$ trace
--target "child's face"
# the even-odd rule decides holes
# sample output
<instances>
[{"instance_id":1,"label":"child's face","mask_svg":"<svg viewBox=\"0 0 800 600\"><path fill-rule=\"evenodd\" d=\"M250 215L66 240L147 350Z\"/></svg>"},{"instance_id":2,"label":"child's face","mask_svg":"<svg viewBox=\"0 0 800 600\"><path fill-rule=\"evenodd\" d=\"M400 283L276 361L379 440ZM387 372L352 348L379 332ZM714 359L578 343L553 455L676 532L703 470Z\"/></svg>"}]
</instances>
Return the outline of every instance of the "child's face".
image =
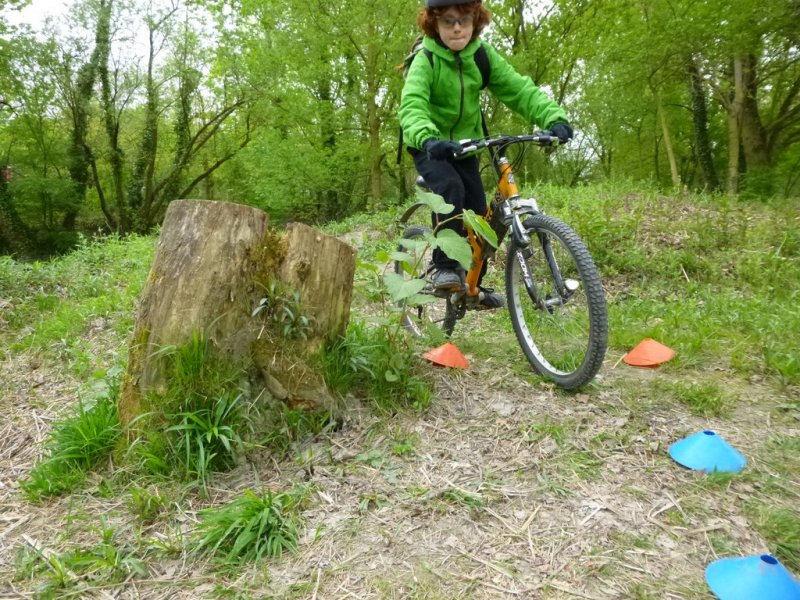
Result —
<instances>
[{"instance_id":1,"label":"child's face","mask_svg":"<svg viewBox=\"0 0 800 600\"><path fill-rule=\"evenodd\" d=\"M448 48L455 52L461 51L470 42L473 31L473 13L461 14L455 7L451 6L437 18L437 28L441 39Z\"/></svg>"}]
</instances>

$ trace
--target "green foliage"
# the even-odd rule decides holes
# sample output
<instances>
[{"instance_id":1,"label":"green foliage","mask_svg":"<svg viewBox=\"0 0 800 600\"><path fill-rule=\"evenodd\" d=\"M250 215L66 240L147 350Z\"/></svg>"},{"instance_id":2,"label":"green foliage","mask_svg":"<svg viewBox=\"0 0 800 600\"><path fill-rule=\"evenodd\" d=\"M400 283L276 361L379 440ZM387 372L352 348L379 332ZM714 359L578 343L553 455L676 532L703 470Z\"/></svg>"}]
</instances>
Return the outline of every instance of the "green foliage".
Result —
<instances>
[{"instance_id":1,"label":"green foliage","mask_svg":"<svg viewBox=\"0 0 800 600\"><path fill-rule=\"evenodd\" d=\"M100 525L94 532L100 534L100 542L88 547L77 547L59 554L32 548L27 548L18 552L16 559L16 579L32 579L37 576L42 576L43 580L37 587L37 597L47 598L56 596L58 592L67 592L67 596L77 595L81 593L81 587L86 585L85 579L107 585L121 582L134 576L148 577L147 565L137 556L136 550L125 546L116 539L116 530L101 517Z\"/></svg>"},{"instance_id":2,"label":"green foliage","mask_svg":"<svg viewBox=\"0 0 800 600\"><path fill-rule=\"evenodd\" d=\"M235 465L235 453L242 445L242 440L238 433L238 428L242 423L242 414L239 406L242 396L228 392L215 397L211 406L197 407L174 414L167 414L167 420L176 423L165 430L171 442L171 449L181 468L185 477L199 481L205 489L211 471L226 471Z\"/></svg>"},{"instance_id":3,"label":"green foliage","mask_svg":"<svg viewBox=\"0 0 800 600\"><path fill-rule=\"evenodd\" d=\"M163 347L157 354L165 361L168 385L164 395L155 394L147 400L155 409L139 417L139 429L144 435L132 443L129 453L144 470L160 476L175 474L186 480L197 482L205 492L210 475L214 472L227 470L234 466L245 445L243 434L251 429L252 421L245 395L238 387L241 374L239 369L216 358L211 349L208 337L196 330L187 345Z\"/></svg>"},{"instance_id":4,"label":"green foliage","mask_svg":"<svg viewBox=\"0 0 800 600\"><path fill-rule=\"evenodd\" d=\"M283 284L277 280L273 280L263 287L266 295L261 299L251 315L255 316L261 315L277 333L287 339L301 339L306 340L313 330L313 318L304 314L305 309L301 301L299 290L290 290Z\"/></svg>"},{"instance_id":5,"label":"green foliage","mask_svg":"<svg viewBox=\"0 0 800 600\"><path fill-rule=\"evenodd\" d=\"M408 337L399 332L396 324L382 324L370 326L363 322L351 321L345 336L336 341L323 352L320 358L321 368L326 382L333 391L343 394L350 390L361 391L382 410L391 412L408 407L423 411L430 403L432 391L429 383L416 373L417 365Z\"/></svg>"},{"instance_id":6,"label":"green foliage","mask_svg":"<svg viewBox=\"0 0 800 600\"><path fill-rule=\"evenodd\" d=\"M153 238L133 236L123 239L114 236L91 241L82 239L78 249L66 256L47 262L19 262L7 257L0 257L0 296L3 300L0 342L14 350L35 350L56 357L68 365L77 377L88 377L94 368L96 350L79 338L93 327L109 328L121 337L127 336L133 323L133 304L143 286L153 253Z\"/></svg>"},{"instance_id":7,"label":"green foliage","mask_svg":"<svg viewBox=\"0 0 800 600\"><path fill-rule=\"evenodd\" d=\"M269 490L259 496L246 488L243 494L222 507L207 509L200 512L200 521L197 531L196 553L203 556L212 556L224 564L239 564L256 561L264 557L279 557L286 551L293 552L297 548L299 517L299 511L308 491L302 488L292 493L274 493Z\"/></svg>"},{"instance_id":8,"label":"green foliage","mask_svg":"<svg viewBox=\"0 0 800 600\"><path fill-rule=\"evenodd\" d=\"M117 406L119 373L113 373L99 385L91 399L87 402L80 400L72 415L55 423L45 444L46 457L37 463L27 477L20 484L25 495L32 501L40 501L46 498L66 493L72 490L83 482L86 472L96 467L108 458L120 434L120 426Z\"/></svg>"},{"instance_id":9,"label":"green foliage","mask_svg":"<svg viewBox=\"0 0 800 600\"><path fill-rule=\"evenodd\" d=\"M677 350L676 365L718 364L726 356L730 363L722 365L746 373L775 375L788 386L800 381L800 367L789 331L800 331L800 313L795 309L800 271L796 226L800 213L796 203L781 201L756 205L717 196L663 197L657 193L620 184L571 189L543 186L535 191L548 211L567 220L586 242L608 286L610 346L629 350L645 337L653 338Z\"/></svg>"}]
</instances>

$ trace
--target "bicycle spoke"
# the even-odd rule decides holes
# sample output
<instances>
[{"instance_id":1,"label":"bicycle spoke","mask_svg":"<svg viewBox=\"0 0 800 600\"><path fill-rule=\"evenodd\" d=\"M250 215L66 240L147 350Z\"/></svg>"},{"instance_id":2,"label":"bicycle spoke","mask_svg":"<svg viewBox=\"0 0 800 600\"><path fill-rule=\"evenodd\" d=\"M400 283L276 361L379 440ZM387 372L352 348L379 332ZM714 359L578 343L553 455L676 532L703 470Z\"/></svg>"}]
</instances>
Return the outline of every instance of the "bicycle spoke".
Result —
<instances>
[{"instance_id":1,"label":"bicycle spoke","mask_svg":"<svg viewBox=\"0 0 800 600\"><path fill-rule=\"evenodd\" d=\"M583 244L567 226L551 217L536 215L526 222L534 242L533 251L514 250L507 263L506 283L512 322L519 341L527 357L537 372L552 378L563 387L572 388L582 385L592 378L602 362L606 341L606 328L605 305L597 272Z\"/></svg>"}]
</instances>

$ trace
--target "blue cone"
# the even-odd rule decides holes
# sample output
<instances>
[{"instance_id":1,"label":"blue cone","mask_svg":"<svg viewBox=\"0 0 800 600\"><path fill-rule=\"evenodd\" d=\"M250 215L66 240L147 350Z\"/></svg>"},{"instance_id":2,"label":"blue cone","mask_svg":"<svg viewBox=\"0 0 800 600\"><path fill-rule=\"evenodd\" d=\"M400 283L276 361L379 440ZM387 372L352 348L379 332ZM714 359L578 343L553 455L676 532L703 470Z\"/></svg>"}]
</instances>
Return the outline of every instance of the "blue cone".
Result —
<instances>
[{"instance_id":1,"label":"blue cone","mask_svg":"<svg viewBox=\"0 0 800 600\"><path fill-rule=\"evenodd\" d=\"M768 554L741 558L726 558L715 561L706 568L706 580L712 592L721 600L800 600L800 584L778 560Z\"/></svg>"},{"instance_id":2,"label":"blue cone","mask_svg":"<svg viewBox=\"0 0 800 600\"><path fill-rule=\"evenodd\" d=\"M669 449L670 456L677 462L687 468L709 472L730 472L735 473L741 471L747 463L745 457L713 431L703 431L685 438L673 444Z\"/></svg>"}]
</instances>

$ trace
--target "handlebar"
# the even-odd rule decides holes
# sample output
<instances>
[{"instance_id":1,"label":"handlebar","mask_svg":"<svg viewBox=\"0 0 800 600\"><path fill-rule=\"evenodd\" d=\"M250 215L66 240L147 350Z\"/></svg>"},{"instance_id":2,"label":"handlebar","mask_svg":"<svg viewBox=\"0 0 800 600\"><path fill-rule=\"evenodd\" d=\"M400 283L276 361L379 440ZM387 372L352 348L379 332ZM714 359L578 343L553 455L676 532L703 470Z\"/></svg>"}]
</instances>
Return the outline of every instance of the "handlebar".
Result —
<instances>
[{"instance_id":1,"label":"handlebar","mask_svg":"<svg viewBox=\"0 0 800 600\"><path fill-rule=\"evenodd\" d=\"M536 132L538 133L516 136L504 135L482 139L462 140L458 142L462 147L462 154L485 148L493 148L498 147L502 149L513 144L529 142L541 146L554 147L560 144L559 138L548 131Z\"/></svg>"}]
</instances>

